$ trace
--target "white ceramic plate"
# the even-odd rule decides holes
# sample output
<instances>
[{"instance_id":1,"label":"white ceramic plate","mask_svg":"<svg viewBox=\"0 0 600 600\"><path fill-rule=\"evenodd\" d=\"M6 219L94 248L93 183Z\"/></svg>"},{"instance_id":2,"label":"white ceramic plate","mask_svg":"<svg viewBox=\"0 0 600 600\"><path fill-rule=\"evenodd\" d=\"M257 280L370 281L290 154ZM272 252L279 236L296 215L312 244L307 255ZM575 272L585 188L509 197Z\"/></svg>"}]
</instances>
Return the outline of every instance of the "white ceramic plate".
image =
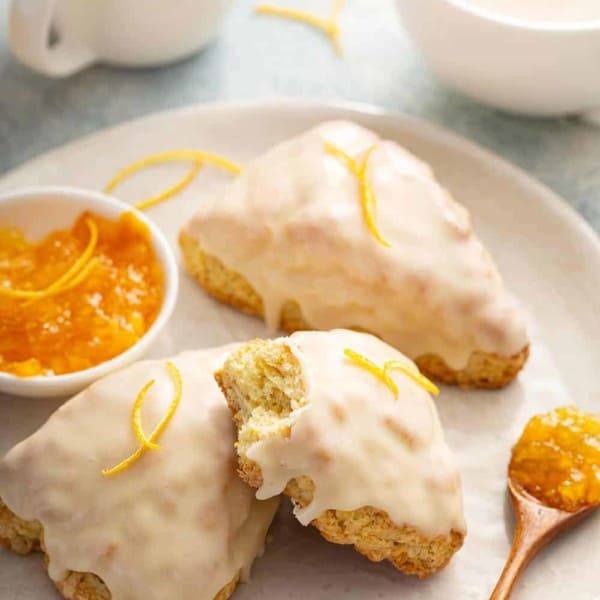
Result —
<instances>
[{"instance_id":1,"label":"white ceramic plate","mask_svg":"<svg viewBox=\"0 0 600 600\"><path fill-rule=\"evenodd\" d=\"M588 226L554 194L512 166L459 137L423 122L362 107L287 102L249 105L201 106L144 118L86 138L42 156L0 179L0 189L37 184L67 184L100 189L120 167L148 153L173 148L190 147L220 152L242 163L279 141L329 118L350 118L400 142L433 165L439 179L471 210L476 230L495 257L508 285L522 298L530 317L533 356L517 383L500 392L467 392L445 388L437 404L463 476L469 532L465 545L444 572L423 582L401 575L388 565L371 563L349 549L325 543L312 528L304 529L290 517L287 504L277 519L266 555L256 563L251 584L238 588L237 600L447 600L484 599L489 595L509 549L513 519L505 496L505 472L511 446L530 415L574 401L588 410L598 410L600 395L600 311L596 310L600 291L600 243ZM600 513L560 539L535 561L515 593L514 600L543 599L598 600ZM266 334L262 323L208 299L194 283L184 276L176 314L154 348L153 355L169 355L188 348L209 346ZM0 550L0 600L43 600L57 597L44 572L39 556L21 558ZM179 226L207 196L218 190L230 177L208 166L181 197L148 212L175 245ZM58 405L53 401L1 398L0 403L0 454L34 431ZM149 170L117 191L120 197L132 202L177 180L185 170L184 166L169 165Z\"/></svg>"}]
</instances>

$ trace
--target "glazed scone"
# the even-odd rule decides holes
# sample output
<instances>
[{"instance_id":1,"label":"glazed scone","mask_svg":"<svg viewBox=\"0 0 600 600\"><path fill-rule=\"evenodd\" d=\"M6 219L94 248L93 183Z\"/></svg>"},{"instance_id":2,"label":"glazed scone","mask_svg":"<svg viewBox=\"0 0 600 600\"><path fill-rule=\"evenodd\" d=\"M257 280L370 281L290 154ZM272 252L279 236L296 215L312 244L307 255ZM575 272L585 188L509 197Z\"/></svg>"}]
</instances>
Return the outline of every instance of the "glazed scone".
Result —
<instances>
[{"instance_id":1,"label":"glazed scone","mask_svg":"<svg viewBox=\"0 0 600 600\"><path fill-rule=\"evenodd\" d=\"M132 428L132 408L138 392L151 380L155 381L142 405L141 422L147 437L168 412L174 397L175 383L164 361L143 361L102 379L61 407L39 431L12 449L0 462L0 543L21 554L37 550L46 552L48 574L67 600L225 600L233 593L239 578L247 575L255 557L262 553L265 537L278 503L277 499L262 502L255 499L253 491L236 475L235 432L226 403L213 377L214 370L220 367L233 347L184 353L171 360L182 377L182 398L158 442L160 449L148 450L125 470L108 476L101 472L118 464L141 446Z\"/></svg>"},{"instance_id":2,"label":"glazed scone","mask_svg":"<svg viewBox=\"0 0 600 600\"><path fill-rule=\"evenodd\" d=\"M281 326L284 330L348 328L371 332L409 356L429 375L447 383L481 387L500 387L512 381L527 359L528 343L522 312L506 289L492 260L472 230L469 214L435 179L431 168L394 142L381 139L374 133L349 122L329 122L275 147L249 164L221 195L204 204L182 231L180 241L187 269L211 295L250 314L263 315L272 332ZM356 176L345 163L326 149L325 143L332 144L360 163L371 146L376 145L369 159L368 179L377 201L376 225L392 247L384 247L367 227L361 204L361 188Z\"/></svg>"},{"instance_id":3,"label":"glazed scone","mask_svg":"<svg viewBox=\"0 0 600 600\"><path fill-rule=\"evenodd\" d=\"M391 360L401 361L416 371L414 364L378 338L364 333L341 330L329 332L301 332L274 341L256 340L233 352L216 376L230 406L238 431L237 449L240 475L257 490L257 498L267 499L283 492L294 500L296 516L303 525L313 524L327 540L340 544L350 544L373 561L388 560L405 573L425 577L442 569L464 542L465 530L460 479L444 439L435 406L426 390L400 371L389 372L398 389L397 398L381 380L355 363L343 353L349 348L380 366Z\"/></svg>"}]
</instances>

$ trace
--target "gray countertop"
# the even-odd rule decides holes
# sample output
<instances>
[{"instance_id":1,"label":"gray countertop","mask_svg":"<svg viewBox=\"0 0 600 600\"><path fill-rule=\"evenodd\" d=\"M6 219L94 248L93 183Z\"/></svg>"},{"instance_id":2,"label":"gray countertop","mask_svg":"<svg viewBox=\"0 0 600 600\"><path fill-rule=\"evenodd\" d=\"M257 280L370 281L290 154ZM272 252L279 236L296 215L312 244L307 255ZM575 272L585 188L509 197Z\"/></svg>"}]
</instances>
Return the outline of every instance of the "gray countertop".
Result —
<instances>
[{"instance_id":1,"label":"gray countertop","mask_svg":"<svg viewBox=\"0 0 600 600\"><path fill-rule=\"evenodd\" d=\"M346 100L370 103L439 123L477 142L512 161L554 189L570 203L600 232L600 129L574 119L538 120L506 115L481 106L446 88L430 71L398 23L392 0L348 0L342 16L343 38L346 53L343 59L336 56L326 38L302 25L252 14L256 0L237 0L218 41L191 59L168 67L144 70L122 70L100 65L66 80L50 80L30 72L15 62L8 51L6 39L8 0L0 0L0 174L45 151L88 133L145 114L194 103L288 96L328 100ZM322 7L328 3L310 0L295 0L293 6Z\"/></svg>"}]
</instances>

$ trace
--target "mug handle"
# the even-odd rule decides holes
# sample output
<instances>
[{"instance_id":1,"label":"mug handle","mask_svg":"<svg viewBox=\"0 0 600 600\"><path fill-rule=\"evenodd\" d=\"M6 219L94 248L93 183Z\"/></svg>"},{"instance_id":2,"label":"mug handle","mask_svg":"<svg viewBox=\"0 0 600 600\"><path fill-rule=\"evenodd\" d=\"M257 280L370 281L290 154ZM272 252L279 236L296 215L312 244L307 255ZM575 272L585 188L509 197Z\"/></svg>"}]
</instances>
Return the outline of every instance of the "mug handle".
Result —
<instances>
[{"instance_id":1,"label":"mug handle","mask_svg":"<svg viewBox=\"0 0 600 600\"><path fill-rule=\"evenodd\" d=\"M12 51L19 61L36 71L52 77L64 77L72 74L95 62L96 57L90 49L77 42L71 42L62 35L54 46L49 43L51 31L52 18L58 0L13 0L9 20L9 44Z\"/></svg>"}]
</instances>

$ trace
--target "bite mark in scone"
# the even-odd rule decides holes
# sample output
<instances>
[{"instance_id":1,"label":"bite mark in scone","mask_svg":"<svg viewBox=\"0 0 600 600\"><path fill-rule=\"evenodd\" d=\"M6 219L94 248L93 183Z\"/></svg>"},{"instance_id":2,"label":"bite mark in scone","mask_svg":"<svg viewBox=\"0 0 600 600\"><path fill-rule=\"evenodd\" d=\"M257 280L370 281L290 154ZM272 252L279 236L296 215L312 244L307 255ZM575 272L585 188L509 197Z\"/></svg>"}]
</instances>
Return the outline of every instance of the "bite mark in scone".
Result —
<instances>
[{"instance_id":1,"label":"bite mark in scone","mask_svg":"<svg viewBox=\"0 0 600 600\"><path fill-rule=\"evenodd\" d=\"M399 145L351 122L326 122L301 135L281 143L250 163L239 177L220 196L204 204L181 232L180 243L187 268L209 294L247 313L263 317L272 332L280 327L287 331L344 327L370 332L394 346L418 363L425 373L443 382L468 387L499 388L512 381L528 359L528 344L523 313L506 288L491 257L472 230L469 214L436 180L431 168ZM359 164L369 154L368 184L377 202L377 227L390 246L382 246L367 225L361 206L361 186L350 168L326 150L331 143Z\"/></svg>"},{"instance_id":2,"label":"bite mark in scone","mask_svg":"<svg viewBox=\"0 0 600 600\"><path fill-rule=\"evenodd\" d=\"M279 502L257 502L251 489L239 479L235 471L234 430L229 411L212 374L230 352L232 346L182 354L169 361L142 361L102 379L61 407L37 432L10 450L0 462L0 544L20 554L43 551L49 576L66 600L117 600L121 598L155 598L159 600L226 600L233 592L240 577L247 576L254 559L263 552L265 536ZM140 420L142 432L150 432L171 413L158 442L161 447L144 452L124 470L111 474L106 468L118 463L139 447L132 410L137 393L150 381ZM180 377L181 393L172 375L176 370Z\"/></svg>"},{"instance_id":3,"label":"bite mark in scone","mask_svg":"<svg viewBox=\"0 0 600 600\"><path fill-rule=\"evenodd\" d=\"M402 374L393 376L400 388L400 398L396 402L388 389L369 374L343 360L344 345L391 360L401 355L373 336L346 331L326 333L309 332L274 341L255 340L232 354L216 377L227 399L238 431L237 447L240 476L258 490L257 497L267 497L282 491L292 499L301 522L315 526L326 540L340 544L349 544L373 561L388 560L405 573L425 577L442 569L462 545L465 533L459 480L444 442L434 406L426 393ZM322 494L318 486L330 486ZM402 414L413 409L414 415Z\"/></svg>"}]
</instances>

